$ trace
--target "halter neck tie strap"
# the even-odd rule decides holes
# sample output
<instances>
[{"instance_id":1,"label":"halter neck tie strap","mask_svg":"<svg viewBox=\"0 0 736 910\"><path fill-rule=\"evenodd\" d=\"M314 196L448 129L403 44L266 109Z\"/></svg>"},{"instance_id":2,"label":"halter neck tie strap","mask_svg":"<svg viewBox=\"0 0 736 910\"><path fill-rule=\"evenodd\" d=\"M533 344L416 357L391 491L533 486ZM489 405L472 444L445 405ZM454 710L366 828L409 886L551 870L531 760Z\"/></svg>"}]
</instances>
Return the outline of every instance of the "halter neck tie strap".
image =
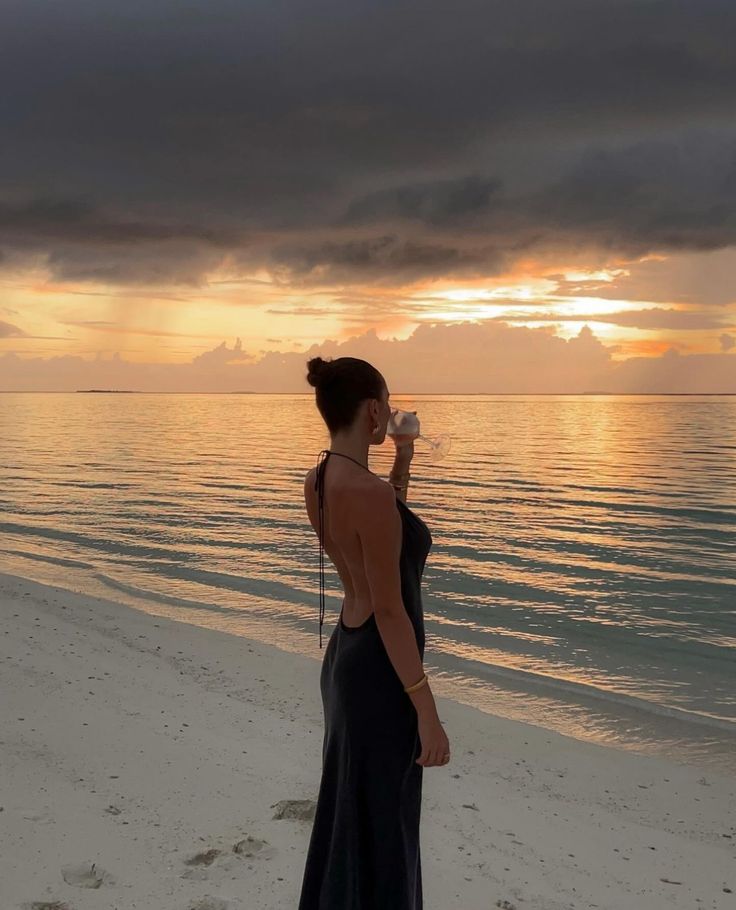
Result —
<instances>
[{"instance_id":1,"label":"halter neck tie strap","mask_svg":"<svg viewBox=\"0 0 736 910\"><path fill-rule=\"evenodd\" d=\"M329 449L320 451L318 459L315 482L315 489L318 493L319 530L319 645L322 649L322 627L324 623L325 607L325 581L324 577L325 571L324 546L324 476L327 461L331 453Z\"/></svg>"}]
</instances>

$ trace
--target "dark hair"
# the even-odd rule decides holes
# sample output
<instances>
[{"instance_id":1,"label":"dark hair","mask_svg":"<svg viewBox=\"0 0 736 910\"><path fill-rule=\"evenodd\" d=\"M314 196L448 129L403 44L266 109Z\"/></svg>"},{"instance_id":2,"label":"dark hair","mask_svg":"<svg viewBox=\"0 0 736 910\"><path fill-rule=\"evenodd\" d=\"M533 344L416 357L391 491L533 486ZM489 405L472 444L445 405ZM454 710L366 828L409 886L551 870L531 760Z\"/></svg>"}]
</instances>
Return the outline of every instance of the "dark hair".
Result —
<instances>
[{"instance_id":1,"label":"dark hair","mask_svg":"<svg viewBox=\"0 0 736 910\"><path fill-rule=\"evenodd\" d=\"M316 387L316 405L330 432L334 434L340 430L352 426L361 402L370 398L381 399L385 385L385 381L379 371L367 361L351 357L341 357L327 362L318 356L307 361L308 371L307 380L311 386Z\"/></svg>"}]
</instances>

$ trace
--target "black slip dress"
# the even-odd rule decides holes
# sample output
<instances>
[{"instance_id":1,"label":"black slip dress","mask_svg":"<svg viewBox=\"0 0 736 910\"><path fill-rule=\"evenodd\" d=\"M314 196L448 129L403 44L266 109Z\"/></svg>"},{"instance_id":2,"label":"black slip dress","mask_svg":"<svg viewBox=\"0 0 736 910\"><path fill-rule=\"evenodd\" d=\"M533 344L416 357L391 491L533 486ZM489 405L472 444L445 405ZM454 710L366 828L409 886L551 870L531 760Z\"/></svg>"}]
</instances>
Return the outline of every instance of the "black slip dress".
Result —
<instances>
[{"instance_id":1,"label":"black slip dress","mask_svg":"<svg viewBox=\"0 0 736 910\"><path fill-rule=\"evenodd\" d=\"M360 626L345 626L342 611L325 650L320 677L325 726L322 757L322 773L298 910L423 910L419 831L423 767L415 762L421 753L416 711L386 652L373 613ZM402 500L395 499L403 521L400 566L402 600L414 629L420 655L424 655L425 638L420 581L432 541L428 527ZM324 540L323 506L324 472L330 454L340 455L323 449L326 456L316 473L320 502L321 551ZM324 610L321 600L320 629Z\"/></svg>"}]
</instances>

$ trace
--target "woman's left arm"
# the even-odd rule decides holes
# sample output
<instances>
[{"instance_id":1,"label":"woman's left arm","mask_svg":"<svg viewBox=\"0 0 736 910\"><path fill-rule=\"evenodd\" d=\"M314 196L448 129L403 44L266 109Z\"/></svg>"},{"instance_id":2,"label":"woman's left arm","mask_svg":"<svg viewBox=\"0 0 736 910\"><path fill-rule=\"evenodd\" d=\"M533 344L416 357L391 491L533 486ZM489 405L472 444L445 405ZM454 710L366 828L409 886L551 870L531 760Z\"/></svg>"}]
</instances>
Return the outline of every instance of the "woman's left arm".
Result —
<instances>
[{"instance_id":1,"label":"woman's left arm","mask_svg":"<svg viewBox=\"0 0 736 910\"><path fill-rule=\"evenodd\" d=\"M394 488L397 497L401 499L405 504L408 487L410 466L414 451L413 440L409 443L401 446L397 448L393 466L389 476L389 482Z\"/></svg>"}]
</instances>

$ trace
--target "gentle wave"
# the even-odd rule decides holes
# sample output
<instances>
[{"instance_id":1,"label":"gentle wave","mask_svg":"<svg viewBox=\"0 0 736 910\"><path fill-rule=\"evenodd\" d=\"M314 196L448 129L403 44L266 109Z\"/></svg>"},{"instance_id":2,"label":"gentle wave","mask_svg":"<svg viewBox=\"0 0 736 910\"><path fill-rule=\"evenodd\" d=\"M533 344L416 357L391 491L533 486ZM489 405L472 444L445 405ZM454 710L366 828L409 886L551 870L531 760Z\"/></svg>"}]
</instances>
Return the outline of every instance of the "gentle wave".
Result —
<instances>
[{"instance_id":1,"label":"gentle wave","mask_svg":"<svg viewBox=\"0 0 736 910\"><path fill-rule=\"evenodd\" d=\"M550 694L535 722L551 723L573 705L577 716L599 704L729 734L736 720L733 668L736 664L736 399L724 397L416 396L411 403L397 396L393 404L418 409L426 435L449 432L454 445L446 460L432 464L423 441L416 443L409 500L431 529L434 541L423 580L429 661L463 684L469 702L527 689ZM0 556L3 570L91 589L147 609L167 609L184 621L221 623L225 629L312 653L318 602L318 546L303 509L303 476L329 444L311 395L127 396L0 394ZM387 478L392 452L390 443L370 450L371 470ZM331 593L341 590L336 572L328 564L327 583ZM330 593L327 604L336 614L342 597ZM522 715L528 702L522 697L513 702Z\"/></svg>"}]
</instances>

